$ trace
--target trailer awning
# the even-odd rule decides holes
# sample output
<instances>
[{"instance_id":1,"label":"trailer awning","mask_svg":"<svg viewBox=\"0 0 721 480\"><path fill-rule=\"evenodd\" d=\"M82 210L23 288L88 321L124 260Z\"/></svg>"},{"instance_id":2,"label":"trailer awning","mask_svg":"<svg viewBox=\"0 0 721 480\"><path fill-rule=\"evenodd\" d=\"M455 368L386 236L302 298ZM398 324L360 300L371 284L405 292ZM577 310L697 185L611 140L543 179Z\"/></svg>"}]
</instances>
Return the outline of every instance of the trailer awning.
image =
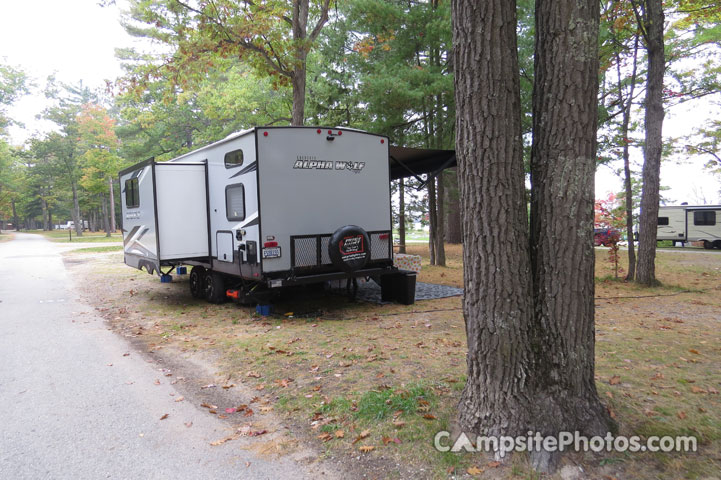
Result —
<instances>
[{"instance_id":1,"label":"trailer awning","mask_svg":"<svg viewBox=\"0 0 721 480\"><path fill-rule=\"evenodd\" d=\"M420 174L429 174L434 177L446 168L451 168L456 166L456 158L454 150L438 150L413 148L394 146L389 146L389 152L390 174L392 180L411 176L419 178Z\"/></svg>"}]
</instances>

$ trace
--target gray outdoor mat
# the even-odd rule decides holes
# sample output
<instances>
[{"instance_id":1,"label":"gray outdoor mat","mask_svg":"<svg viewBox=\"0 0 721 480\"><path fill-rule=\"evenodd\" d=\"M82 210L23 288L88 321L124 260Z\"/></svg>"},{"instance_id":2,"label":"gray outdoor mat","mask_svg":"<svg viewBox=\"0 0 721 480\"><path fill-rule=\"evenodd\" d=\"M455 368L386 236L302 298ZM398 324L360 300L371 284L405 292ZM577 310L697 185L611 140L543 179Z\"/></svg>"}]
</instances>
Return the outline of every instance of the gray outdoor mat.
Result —
<instances>
[{"instance_id":1,"label":"gray outdoor mat","mask_svg":"<svg viewBox=\"0 0 721 480\"><path fill-rule=\"evenodd\" d=\"M417 301L459 296L463 294L463 289L455 287L428 283L416 282L415 299ZM383 302L381 299L381 289L379 285L372 281L366 282L359 282L356 299L362 301L380 304L393 302ZM345 287L340 288L336 285L334 285L333 291L340 294L346 294Z\"/></svg>"}]
</instances>

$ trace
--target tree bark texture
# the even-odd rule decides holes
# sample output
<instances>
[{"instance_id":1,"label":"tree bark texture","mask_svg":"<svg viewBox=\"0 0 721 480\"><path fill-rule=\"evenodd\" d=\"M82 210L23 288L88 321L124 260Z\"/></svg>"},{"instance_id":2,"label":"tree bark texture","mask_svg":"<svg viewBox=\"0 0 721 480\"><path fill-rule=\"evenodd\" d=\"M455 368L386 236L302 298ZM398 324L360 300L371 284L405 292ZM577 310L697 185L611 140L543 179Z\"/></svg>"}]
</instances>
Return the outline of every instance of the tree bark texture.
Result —
<instances>
[{"instance_id":1,"label":"tree bark texture","mask_svg":"<svg viewBox=\"0 0 721 480\"><path fill-rule=\"evenodd\" d=\"M643 184L639 223L639 242L636 281L644 285L654 285L658 283L655 276L656 239L659 205L660 169L663 143L662 130L664 116L663 101L663 81L665 65L663 34L664 14L661 0L635 0L634 3L647 51L648 67L645 103L645 134L644 163L642 171Z\"/></svg>"},{"instance_id":2,"label":"tree bark texture","mask_svg":"<svg viewBox=\"0 0 721 480\"><path fill-rule=\"evenodd\" d=\"M534 399L534 426L544 434L577 430L589 435L606 434L612 424L607 411L599 400L594 379L594 226L594 184L597 122L599 1L595 0L537 0L533 104L533 137L531 159L531 258L535 315L533 343L535 352Z\"/></svg>"},{"instance_id":3,"label":"tree bark texture","mask_svg":"<svg viewBox=\"0 0 721 480\"><path fill-rule=\"evenodd\" d=\"M466 432L488 435L508 435L525 434L531 423L530 411L534 403L529 387L533 364L529 332L532 320L530 265L522 151L519 74L516 47L516 1L502 0L452 0L456 113L456 145L463 231L464 286L463 307L468 346L467 365L468 377L459 404L459 426Z\"/></svg>"}]
</instances>

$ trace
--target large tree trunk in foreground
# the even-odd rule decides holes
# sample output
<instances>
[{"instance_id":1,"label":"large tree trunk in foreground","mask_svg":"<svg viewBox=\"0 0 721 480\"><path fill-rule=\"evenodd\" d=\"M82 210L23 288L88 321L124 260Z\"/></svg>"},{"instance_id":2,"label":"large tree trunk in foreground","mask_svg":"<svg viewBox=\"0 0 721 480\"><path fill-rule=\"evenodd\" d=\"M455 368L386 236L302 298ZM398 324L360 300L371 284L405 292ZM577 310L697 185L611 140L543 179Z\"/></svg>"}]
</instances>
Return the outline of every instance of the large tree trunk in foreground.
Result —
<instances>
[{"instance_id":1,"label":"large tree trunk in foreground","mask_svg":"<svg viewBox=\"0 0 721 480\"><path fill-rule=\"evenodd\" d=\"M607 434L612 423L607 411L598 398L594 380L594 262L593 234L594 220L594 178L597 147L597 121L599 4L597 0L536 0L536 33L533 104L533 139L531 159L531 248L535 321L534 342L538 348L535 360L537 370L531 381L534 385L534 427L545 434L577 430L588 435Z\"/></svg>"},{"instance_id":2,"label":"large tree trunk in foreground","mask_svg":"<svg viewBox=\"0 0 721 480\"><path fill-rule=\"evenodd\" d=\"M459 425L464 432L486 435L524 435L532 424L531 410L535 400L528 386L533 364L529 333L533 313L531 299L530 266L522 152L519 74L516 49L516 16L515 1L499 0L480 2L473 0L453 0L452 5L456 106L456 145L463 231L464 294L463 305L468 346L467 365L469 375L459 403Z\"/></svg>"},{"instance_id":3,"label":"large tree trunk in foreground","mask_svg":"<svg viewBox=\"0 0 721 480\"><path fill-rule=\"evenodd\" d=\"M604 434L613 426L607 411L599 401L594 381L593 192L596 140L599 4L594 0L538 0L536 6L536 42L534 100L534 133L532 161L532 240L529 249L522 155L519 82L516 46L516 13L514 1L498 0L483 2L454 0L452 4L457 121L457 145L464 237L464 312L468 342L468 379L459 404L459 424L464 431L486 435L524 435L529 431L550 435L577 430L585 434ZM544 452L531 452L531 461L540 470L552 470L557 456Z\"/></svg>"},{"instance_id":4,"label":"large tree trunk in foreground","mask_svg":"<svg viewBox=\"0 0 721 480\"><path fill-rule=\"evenodd\" d=\"M644 163L642 171L643 185L639 223L639 244L636 279L639 284L654 285L658 283L655 276L656 239L659 205L660 169L662 150L662 128L664 116L663 101L663 80L665 69L663 34L664 13L661 0L634 0L638 19L641 27L648 54L648 68L645 107L645 136Z\"/></svg>"}]
</instances>

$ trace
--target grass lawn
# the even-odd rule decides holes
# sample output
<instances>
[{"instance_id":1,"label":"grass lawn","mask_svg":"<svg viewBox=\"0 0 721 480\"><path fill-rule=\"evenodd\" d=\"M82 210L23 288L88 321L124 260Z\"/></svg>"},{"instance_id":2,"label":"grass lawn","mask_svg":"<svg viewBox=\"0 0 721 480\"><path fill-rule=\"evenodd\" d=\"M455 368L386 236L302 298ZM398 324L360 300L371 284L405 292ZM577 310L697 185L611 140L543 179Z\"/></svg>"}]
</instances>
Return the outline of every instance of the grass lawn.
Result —
<instances>
[{"instance_id":1,"label":"grass lawn","mask_svg":"<svg viewBox=\"0 0 721 480\"><path fill-rule=\"evenodd\" d=\"M44 236L54 242L62 242L66 243L75 242L91 243L100 242L122 242L122 233L114 233L109 237L106 236L105 232L93 232L85 231L82 236L78 237L73 229L72 234L72 240L70 240L70 236L68 230L55 230L51 231L32 231L29 233L36 233Z\"/></svg>"},{"instance_id":2,"label":"grass lawn","mask_svg":"<svg viewBox=\"0 0 721 480\"><path fill-rule=\"evenodd\" d=\"M447 478L477 466L476 478L537 478L523 453L500 465L481 455L440 453L431 447L434 434L451 426L466 375L466 343L461 297L419 302L412 306L350 303L346 298L305 291L274 304L274 316L259 317L253 308L227 304L216 306L192 299L188 292L187 277L175 277L173 284L161 284L157 278L124 266L120 255L104 255L91 263L74 265L83 291L121 333L140 339L148 350L174 352L179 355L210 354L215 360L218 373L229 383L240 384L266 405L251 417L260 421L272 411L291 427L294 436L311 443L328 457L344 458L374 478L407 478L410 470L417 478ZM563 462L583 465L585 478L708 478L721 472L721 310L721 255L701 251L659 252L656 271L664 286L648 290L616 279L606 250L596 249L596 382L599 393L618 423L623 435L695 435L699 442L700 453L569 454ZM420 281L462 286L462 251L459 245L446 246L448 267L429 267L426 245L414 245L407 251L424 256ZM625 252L621 252L621 270L625 269Z\"/></svg>"}]
</instances>

